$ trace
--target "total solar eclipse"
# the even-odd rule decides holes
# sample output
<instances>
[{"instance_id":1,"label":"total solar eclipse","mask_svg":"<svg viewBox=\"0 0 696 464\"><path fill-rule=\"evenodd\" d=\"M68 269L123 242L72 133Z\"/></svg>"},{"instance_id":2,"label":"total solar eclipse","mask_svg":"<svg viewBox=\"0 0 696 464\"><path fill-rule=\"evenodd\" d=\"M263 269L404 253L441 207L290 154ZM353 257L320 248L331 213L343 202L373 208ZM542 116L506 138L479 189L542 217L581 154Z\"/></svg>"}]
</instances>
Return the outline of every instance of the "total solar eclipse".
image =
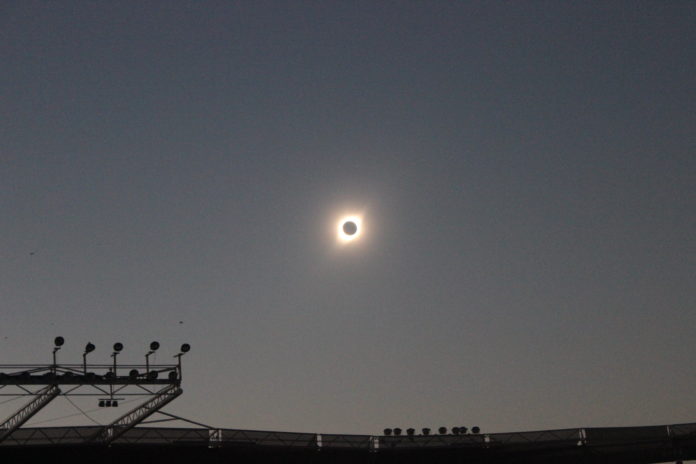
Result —
<instances>
[{"instance_id":1,"label":"total solar eclipse","mask_svg":"<svg viewBox=\"0 0 696 464\"><path fill-rule=\"evenodd\" d=\"M362 233L362 219L358 216L346 216L339 220L337 229L339 242L350 242L358 238Z\"/></svg>"},{"instance_id":2,"label":"total solar eclipse","mask_svg":"<svg viewBox=\"0 0 696 464\"><path fill-rule=\"evenodd\" d=\"M355 235L357 232L358 228L356 223L352 221L347 221L343 223L342 227L343 231L346 235L351 236Z\"/></svg>"}]
</instances>

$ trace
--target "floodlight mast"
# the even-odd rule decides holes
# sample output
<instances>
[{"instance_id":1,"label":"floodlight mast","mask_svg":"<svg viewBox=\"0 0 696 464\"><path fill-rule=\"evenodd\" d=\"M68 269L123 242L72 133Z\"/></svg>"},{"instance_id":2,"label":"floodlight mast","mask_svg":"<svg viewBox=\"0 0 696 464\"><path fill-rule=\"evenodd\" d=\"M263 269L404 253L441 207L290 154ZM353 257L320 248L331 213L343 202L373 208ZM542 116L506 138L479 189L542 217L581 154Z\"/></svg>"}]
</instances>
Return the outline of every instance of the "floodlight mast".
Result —
<instances>
[{"instance_id":1,"label":"floodlight mast","mask_svg":"<svg viewBox=\"0 0 696 464\"><path fill-rule=\"evenodd\" d=\"M55 375L57 371L57 358L56 354L61 348L65 341L63 337L59 336L54 339L53 360L53 362L51 371Z\"/></svg>"},{"instance_id":2,"label":"floodlight mast","mask_svg":"<svg viewBox=\"0 0 696 464\"><path fill-rule=\"evenodd\" d=\"M86 358L89 353L95 350L95 345L90 342L88 342L85 347L85 351L83 353L83 374L86 375L87 373L87 365Z\"/></svg>"},{"instance_id":3,"label":"floodlight mast","mask_svg":"<svg viewBox=\"0 0 696 464\"><path fill-rule=\"evenodd\" d=\"M181 345L180 349L180 353L179 353L173 357L177 358L178 364L178 369L179 379L183 378L182 377L182 372L181 357L190 350L191 346L187 343L185 343Z\"/></svg>"},{"instance_id":4,"label":"floodlight mast","mask_svg":"<svg viewBox=\"0 0 696 464\"><path fill-rule=\"evenodd\" d=\"M149 378L149 356L155 353L160 346L159 342L155 341L152 341L150 345L150 349L146 354L145 356L146 360L146 377Z\"/></svg>"},{"instance_id":5,"label":"floodlight mast","mask_svg":"<svg viewBox=\"0 0 696 464\"><path fill-rule=\"evenodd\" d=\"M123 344L119 342L118 342L113 345L113 350L114 350L111 356L113 359L113 374L115 378L117 375L117 357L119 353L123 350Z\"/></svg>"}]
</instances>

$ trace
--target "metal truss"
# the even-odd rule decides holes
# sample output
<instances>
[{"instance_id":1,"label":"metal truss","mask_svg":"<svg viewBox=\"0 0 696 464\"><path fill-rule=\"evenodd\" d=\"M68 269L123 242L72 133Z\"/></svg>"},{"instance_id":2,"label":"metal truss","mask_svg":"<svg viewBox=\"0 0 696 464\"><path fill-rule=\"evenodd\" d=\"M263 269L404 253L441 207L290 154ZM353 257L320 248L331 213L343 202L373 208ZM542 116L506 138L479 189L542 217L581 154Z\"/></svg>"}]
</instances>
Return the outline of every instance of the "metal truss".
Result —
<instances>
[{"instance_id":1,"label":"metal truss","mask_svg":"<svg viewBox=\"0 0 696 464\"><path fill-rule=\"evenodd\" d=\"M0 443L25 423L40 410L49 403L61 393L60 389L55 385L49 385L35 393L36 397L7 419L4 423L0 424Z\"/></svg>"},{"instance_id":2,"label":"metal truss","mask_svg":"<svg viewBox=\"0 0 696 464\"><path fill-rule=\"evenodd\" d=\"M31 388L35 386L48 385L69 385L74 387L67 390L62 394L67 395L82 387L91 387L95 391L92 396L109 394L113 389L121 389L128 386L137 386L147 394L156 392L148 391L148 387L177 384L181 383L181 363L161 365L139 365L91 364L19 365L10 364L6 365L0 365L0 390L6 387L14 387L23 391L19 393L8 393L0 391L0 396L35 395ZM85 395L84 388L79 394Z\"/></svg>"},{"instance_id":3,"label":"metal truss","mask_svg":"<svg viewBox=\"0 0 696 464\"><path fill-rule=\"evenodd\" d=\"M137 407L127 413L101 430L88 441L108 445L151 415L155 413L160 409L183 393L183 391L177 383L166 387L156 393L154 397Z\"/></svg>"},{"instance_id":4,"label":"metal truss","mask_svg":"<svg viewBox=\"0 0 696 464\"><path fill-rule=\"evenodd\" d=\"M0 365L0 396L30 396L34 397L30 402L0 425L0 443L8 437L57 396L100 397L99 406L118 406L118 397L133 396L145 396L149 398L146 402L127 413L114 422L92 434L84 441L109 444L120 436L181 394L181 365L180 356L178 364L156 365L117 365L115 361L111 364L90 364L10 365Z\"/></svg>"}]
</instances>

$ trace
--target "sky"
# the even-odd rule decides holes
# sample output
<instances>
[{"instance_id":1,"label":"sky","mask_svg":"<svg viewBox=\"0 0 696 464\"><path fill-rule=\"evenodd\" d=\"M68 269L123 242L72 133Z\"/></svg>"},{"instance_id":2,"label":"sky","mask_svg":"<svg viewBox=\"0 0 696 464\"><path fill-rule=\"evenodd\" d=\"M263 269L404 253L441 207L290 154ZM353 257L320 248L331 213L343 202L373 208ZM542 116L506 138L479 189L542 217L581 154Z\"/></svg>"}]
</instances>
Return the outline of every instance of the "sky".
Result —
<instances>
[{"instance_id":1,"label":"sky","mask_svg":"<svg viewBox=\"0 0 696 464\"><path fill-rule=\"evenodd\" d=\"M58 360L77 363L88 340L98 347L89 359L108 363L111 344L123 341L122 362L141 362L151 340L162 343L156 362L170 362L182 342L193 346L184 359L183 395L166 410L217 427L335 433L378 433L385 427L479 426L486 432L582 427L665 424L696 421L694 352L696 348L696 3L687 1L584 2L248 1L56 2L2 1L0 13L0 363L49 363L55 335L67 339ZM361 237L346 244L337 239L337 222L346 214L362 218ZM42 424L73 410L64 402L32 419Z\"/></svg>"}]
</instances>

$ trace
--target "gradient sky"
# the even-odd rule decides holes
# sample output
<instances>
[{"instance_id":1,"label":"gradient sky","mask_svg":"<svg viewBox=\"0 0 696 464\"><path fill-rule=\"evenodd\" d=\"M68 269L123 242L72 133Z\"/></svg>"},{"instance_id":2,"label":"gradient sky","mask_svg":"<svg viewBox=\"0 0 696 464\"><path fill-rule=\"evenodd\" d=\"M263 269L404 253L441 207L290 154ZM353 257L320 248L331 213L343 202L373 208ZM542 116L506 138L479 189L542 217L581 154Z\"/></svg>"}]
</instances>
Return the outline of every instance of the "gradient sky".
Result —
<instances>
[{"instance_id":1,"label":"gradient sky","mask_svg":"<svg viewBox=\"0 0 696 464\"><path fill-rule=\"evenodd\" d=\"M107 362L111 343L124 342L123 362L140 362L150 340L162 342L158 362L168 362L182 341L194 347L184 360L184 395L167 410L220 427L344 433L378 433L385 427L477 425L489 432L589 426L641 425L695 421L696 278L696 2L251 1L209 2L43 2L20 0L0 4L0 362L49 362L53 336L67 338L60 360L77 362L87 340L98 345L92 360ZM365 235L348 246L337 246L335 220L347 213L362 213ZM33 421L52 418L48 410Z\"/></svg>"}]
</instances>

